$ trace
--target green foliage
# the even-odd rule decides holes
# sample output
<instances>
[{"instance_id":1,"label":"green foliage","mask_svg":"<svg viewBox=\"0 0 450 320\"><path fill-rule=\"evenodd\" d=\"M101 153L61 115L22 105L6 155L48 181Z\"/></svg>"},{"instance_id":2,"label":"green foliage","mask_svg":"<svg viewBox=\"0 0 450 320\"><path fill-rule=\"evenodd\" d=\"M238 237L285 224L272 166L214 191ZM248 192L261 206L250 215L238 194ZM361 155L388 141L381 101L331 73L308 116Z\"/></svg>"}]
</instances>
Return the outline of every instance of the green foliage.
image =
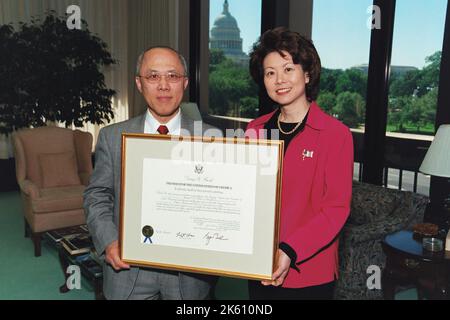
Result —
<instances>
[{"instance_id":1,"label":"green foliage","mask_svg":"<svg viewBox=\"0 0 450 320\"><path fill-rule=\"evenodd\" d=\"M424 128L428 131L434 124L437 100L437 92L440 68L441 52L437 52L426 58L426 66L421 70L415 70L400 74L391 73L390 86L389 117L388 126L402 132L414 128L414 132L419 132ZM232 116L253 118L257 116L258 110L258 90L249 75L247 68L237 64L226 58L221 50L210 50L210 110L216 114ZM365 101L367 86L367 74L358 69L336 70L323 68L321 73L320 92L317 101L323 110L331 115L337 115L340 120L351 127L357 127L365 122Z\"/></svg>"},{"instance_id":2,"label":"green foliage","mask_svg":"<svg viewBox=\"0 0 450 320\"><path fill-rule=\"evenodd\" d=\"M394 127L397 131L404 132L412 127L415 133L420 132L422 128L429 128L434 126L437 100L437 91L439 80L441 52L439 51L426 58L426 66L421 70L414 70L401 74L392 73L390 80L390 93L388 125L390 129ZM367 75L358 69L336 70L323 68L320 83L321 92L318 98L318 104L327 112L331 114L339 114L339 118L345 123L357 126L364 122L364 105L355 95L351 98L348 94L340 96L344 93L357 93L364 101L367 88ZM344 100L360 110L349 111L349 106L342 104ZM336 101L333 100L333 95L338 97ZM334 102L334 106L330 111L330 107Z\"/></svg>"},{"instance_id":3,"label":"green foliage","mask_svg":"<svg viewBox=\"0 0 450 320\"><path fill-rule=\"evenodd\" d=\"M429 123L434 123L435 119L436 109L437 93L437 89L433 89L432 91L423 96L419 98L414 98L412 104L408 105L404 112L404 119L409 123L417 128L417 132L420 132L420 128L425 126Z\"/></svg>"},{"instance_id":4,"label":"green foliage","mask_svg":"<svg viewBox=\"0 0 450 320\"><path fill-rule=\"evenodd\" d=\"M258 89L251 78L247 68L235 63L231 60L223 57L217 51L211 53L215 55L214 63L210 65L209 86L209 108L212 113L222 115L238 117L253 118L257 115L258 109L257 96Z\"/></svg>"},{"instance_id":5,"label":"green foliage","mask_svg":"<svg viewBox=\"0 0 450 320\"><path fill-rule=\"evenodd\" d=\"M319 94L317 101L318 105L320 106L322 110L331 115L332 115L333 108L337 107L336 106L336 97L334 93L325 91Z\"/></svg>"},{"instance_id":6,"label":"green foliage","mask_svg":"<svg viewBox=\"0 0 450 320\"><path fill-rule=\"evenodd\" d=\"M361 96L365 98L366 94L367 86L367 75L365 75L363 71L356 69L347 69L340 75L336 83L336 94L344 92L352 92L357 93Z\"/></svg>"},{"instance_id":7,"label":"green foliage","mask_svg":"<svg viewBox=\"0 0 450 320\"><path fill-rule=\"evenodd\" d=\"M391 99L389 106L389 111L388 124L397 127L397 131L404 132L404 125L406 124L407 120L405 116L405 112L408 106L412 105L413 101L413 96L399 96L401 97Z\"/></svg>"},{"instance_id":8,"label":"green foliage","mask_svg":"<svg viewBox=\"0 0 450 320\"><path fill-rule=\"evenodd\" d=\"M217 65L221 64L226 58L223 51L219 49L211 49L210 52L210 65L216 66Z\"/></svg>"},{"instance_id":9,"label":"green foliage","mask_svg":"<svg viewBox=\"0 0 450 320\"><path fill-rule=\"evenodd\" d=\"M394 75L391 77L390 90L389 115L388 124L395 127L397 131L403 132L407 132L421 133L422 128L430 128L434 127L436 113L438 88L441 56L441 52L439 51L426 58L427 65L421 70L416 70L408 72L402 75ZM425 133L430 133L427 129Z\"/></svg>"},{"instance_id":10,"label":"green foliage","mask_svg":"<svg viewBox=\"0 0 450 320\"><path fill-rule=\"evenodd\" d=\"M342 121L345 124L350 127L357 127L361 123L365 113L364 100L360 94L353 92L341 92L337 97L336 107L333 109L333 113L337 115L338 119Z\"/></svg>"},{"instance_id":11,"label":"green foliage","mask_svg":"<svg viewBox=\"0 0 450 320\"><path fill-rule=\"evenodd\" d=\"M336 70L324 68L322 68L321 74L320 87L321 91L326 92L334 93L336 96L336 85L340 76L343 74L343 70L338 69Z\"/></svg>"},{"instance_id":12,"label":"green foliage","mask_svg":"<svg viewBox=\"0 0 450 320\"><path fill-rule=\"evenodd\" d=\"M442 52L438 51L432 55L427 57L426 60L427 65L423 68L421 80L420 84L424 92L427 92L433 89L438 87L439 81L440 71L440 67Z\"/></svg>"},{"instance_id":13,"label":"green foliage","mask_svg":"<svg viewBox=\"0 0 450 320\"><path fill-rule=\"evenodd\" d=\"M418 99L417 103L419 108L423 109L423 113L424 121L427 123L432 123L434 126L436 115L437 106L438 94L438 88L434 88L425 95Z\"/></svg>"},{"instance_id":14,"label":"green foliage","mask_svg":"<svg viewBox=\"0 0 450 320\"><path fill-rule=\"evenodd\" d=\"M355 92L359 94L363 97L367 96L366 95L367 85L367 75L362 71L358 69L336 70L323 68L321 73L320 88L322 92L329 92L337 95L343 92Z\"/></svg>"},{"instance_id":15,"label":"green foliage","mask_svg":"<svg viewBox=\"0 0 450 320\"><path fill-rule=\"evenodd\" d=\"M324 68L321 77L320 87L321 89L317 101L318 105L326 112L331 115L337 116L342 122L351 127L357 127L364 122L365 114L365 99L367 87L367 75L362 71L358 69L336 70L328 69Z\"/></svg>"},{"instance_id":16,"label":"green foliage","mask_svg":"<svg viewBox=\"0 0 450 320\"><path fill-rule=\"evenodd\" d=\"M64 17L57 17L51 12L43 21L33 19L30 23L21 23L18 32L8 25L0 26L0 73L4 79L0 83L0 133L8 134L15 130L25 127L45 125L47 121L58 121L63 123L67 126L74 125L79 128L86 122L101 124L105 121L109 122L114 116L110 100L116 91L107 88L104 79L101 69L116 63L107 50L107 44L91 33L85 21L81 30L68 30Z\"/></svg>"},{"instance_id":17,"label":"green foliage","mask_svg":"<svg viewBox=\"0 0 450 320\"><path fill-rule=\"evenodd\" d=\"M391 100L389 106L389 114L388 125L395 126L397 131L406 132L406 127L414 127L414 133L420 133L421 129L428 126L434 126L434 124L436 113L437 93L437 89L433 89L422 97L405 96L399 97Z\"/></svg>"},{"instance_id":18,"label":"green foliage","mask_svg":"<svg viewBox=\"0 0 450 320\"><path fill-rule=\"evenodd\" d=\"M240 107L241 117L248 118L254 118L258 117L259 107L259 99L256 97L247 97L249 96L240 99Z\"/></svg>"},{"instance_id":19,"label":"green foliage","mask_svg":"<svg viewBox=\"0 0 450 320\"><path fill-rule=\"evenodd\" d=\"M421 78L421 73L418 69L413 71L409 71L402 76L396 74L392 74L390 82L390 95L394 97L409 96L418 95L420 76Z\"/></svg>"},{"instance_id":20,"label":"green foliage","mask_svg":"<svg viewBox=\"0 0 450 320\"><path fill-rule=\"evenodd\" d=\"M423 96L433 89L438 87L440 70L441 52L439 51L425 59L427 65L421 70L416 70L410 71L402 75L392 74L390 82L390 92L391 96L396 97L411 95L419 97Z\"/></svg>"}]
</instances>

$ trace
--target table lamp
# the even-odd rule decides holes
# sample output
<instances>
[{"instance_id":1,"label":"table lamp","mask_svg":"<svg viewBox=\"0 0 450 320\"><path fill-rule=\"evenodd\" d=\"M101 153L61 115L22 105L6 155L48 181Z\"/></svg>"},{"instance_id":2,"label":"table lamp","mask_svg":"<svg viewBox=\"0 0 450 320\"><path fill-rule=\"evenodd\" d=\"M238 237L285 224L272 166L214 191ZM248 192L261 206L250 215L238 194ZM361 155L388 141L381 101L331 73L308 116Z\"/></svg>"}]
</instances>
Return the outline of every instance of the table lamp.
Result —
<instances>
[{"instance_id":1,"label":"table lamp","mask_svg":"<svg viewBox=\"0 0 450 320\"><path fill-rule=\"evenodd\" d=\"M446 178L450 178L450 124L444 124L439 127L434 139L426 154L424 159L419 169L419 171L425 174ZM444 217L447 225L450 217L450 189L445 199L442 204L446 212Z\"/></svg>"}]
</instances>

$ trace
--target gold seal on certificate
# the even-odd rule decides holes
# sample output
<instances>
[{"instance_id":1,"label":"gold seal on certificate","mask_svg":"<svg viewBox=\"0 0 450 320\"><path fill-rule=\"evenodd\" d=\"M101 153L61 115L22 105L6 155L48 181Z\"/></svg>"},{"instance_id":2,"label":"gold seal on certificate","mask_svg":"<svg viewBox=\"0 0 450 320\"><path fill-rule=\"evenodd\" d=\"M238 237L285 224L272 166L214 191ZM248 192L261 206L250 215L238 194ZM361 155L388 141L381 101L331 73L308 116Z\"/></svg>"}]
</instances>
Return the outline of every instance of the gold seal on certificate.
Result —
<instances>
[{"instance_id":1,"label":"gold seal on certificate","mask_svg":"<svg viewBox=\"0 0 450 320\"><path fill-rule=\"evenodd\" d=\"M152 227L148 225L144 226L142 230L142 234L146 237L150 237L152 236L154 232Z\"/></svg>"},{"instance_id":2,"label":"gold seal on certificate","mask_svg":"<svg viewBox=\"0 0 450 320\"><path fill-rule=\"evenodd\" d=\"M147 225L142 228L142 233L145 238L144 241L145 244L148 240L150 244L151 243L152 243L151 237L153 236L154 232L153 228L151 226Z\"/></svg>"}]
</instances>

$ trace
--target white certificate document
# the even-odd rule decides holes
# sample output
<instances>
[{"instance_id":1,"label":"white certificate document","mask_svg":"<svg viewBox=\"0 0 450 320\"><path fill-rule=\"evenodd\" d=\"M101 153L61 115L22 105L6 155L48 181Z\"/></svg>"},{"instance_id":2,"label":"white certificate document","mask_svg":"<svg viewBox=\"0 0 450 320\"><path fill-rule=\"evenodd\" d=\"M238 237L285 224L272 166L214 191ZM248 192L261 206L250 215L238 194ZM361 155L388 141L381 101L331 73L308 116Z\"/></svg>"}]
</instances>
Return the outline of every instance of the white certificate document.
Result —
<instances>
[{"instance_id":1,"label":"white certificate document","mask_svg":"<svg viewBox=\"0 0 450 320\"><path fill-rule=\"evenodd\" d=\"M150 245L170 246L244 254L253 254L254 224L254 216L256 193L256 165L246 164L221 163L167 160L148 158L143 158L142 209L141 218L142 228L150 226L153 231L151 237L141 236L142 243Z\"/></svg>"}]
</instances>

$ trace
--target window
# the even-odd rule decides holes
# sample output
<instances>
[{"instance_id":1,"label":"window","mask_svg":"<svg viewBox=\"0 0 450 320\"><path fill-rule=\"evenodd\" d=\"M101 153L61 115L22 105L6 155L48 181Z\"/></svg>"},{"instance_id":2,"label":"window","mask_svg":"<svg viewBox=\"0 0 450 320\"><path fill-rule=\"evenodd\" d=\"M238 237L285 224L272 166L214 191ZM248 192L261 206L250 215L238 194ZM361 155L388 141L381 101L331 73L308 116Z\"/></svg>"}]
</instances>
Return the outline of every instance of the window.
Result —
<instances>
[{"instance_id":1,"label":"window","mask_svg":"<svg viewBox=\"0 0 450 320\"><path fill-rule=\"evenodd\" d=\"M434 135L435 130L434 126L436 112L440 65L447 0L428 1L424 0L397 0L392 55L389 99L388 126L387 131L430 135Z\"/></svg>"},{"instance_id":2,"label":"window","mask_svg":"<svg viewBox=\"0 0 450 320\"><path fill-rule=\"evenodd\" d=\"M389 168L385 175L385 182L388 187L396 187L413 192L416 179L418 192L429 196L430 177L425 175L407 170L401 171L400 169L414 162L415 155L406 146L431 141L435 131L435 122L439 81L439 76L447 0L426 1L422 0L397 0L396 7L390 75L387 126L386 134L388 141L397 140L398 148L387 148L385 154L386 164Z\"/></svg>"},{"instance_id":3,"label":"window","mask_svg":"<svg viewBox=\"0 0 450 320\"><path fill-rule=\"evenodd\" d=\"M372 0L343 0L339 1L319 0L314 0L312 35L312 39L321 58L322 66L321 83L318 104L324 111L337 118L351 128L363 130L365 118L365 101L367 86L367 79L371 29L366 25L371 16L367 11L372 5Z\"/></svg>"},{"instance_id":4,"label":"window","mask_svg":"<svg viewBox=\"0 0 450 320\"><path fill-rule=\"evenodd\" d=\"M210 33L209 46L210 53L209 76L209 113L215 115L243 118L254 118L258 116L258 88L249 75L248 63L249 59L248 54L254 44L260 36L261 24L261 0L247 0L243 1L233 0L210 0L210 24L209 29Z\"/></svg>"},{"instance_id":5,"label":"window","mask_svg":"<svg viewBox=\"0 0 450 320\"><path fill-rule=\"evenodd\" d=\"M312 32L312 39L321 58L322 70L319 96L317 101L322 110L335 117L352 129L356 148L354 171L354 180L360 180L362 171L361 161L365 118L365 111L371 30L367 25L367 21L371 18L371 12L368 13L368 8L371 9L372 0L343 0L339 1L319 0L314 0Z\"/></svg>"}]
</instances>

